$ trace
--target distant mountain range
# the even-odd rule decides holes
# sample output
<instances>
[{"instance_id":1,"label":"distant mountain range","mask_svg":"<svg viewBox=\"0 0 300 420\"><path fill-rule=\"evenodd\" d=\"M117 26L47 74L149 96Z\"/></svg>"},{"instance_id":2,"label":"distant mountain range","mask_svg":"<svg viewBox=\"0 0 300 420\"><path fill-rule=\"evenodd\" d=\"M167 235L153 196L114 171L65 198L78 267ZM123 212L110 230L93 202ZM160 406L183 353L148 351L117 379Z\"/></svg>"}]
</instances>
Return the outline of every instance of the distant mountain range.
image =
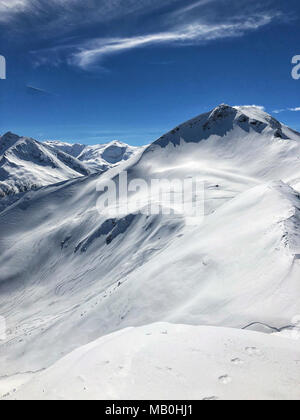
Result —
<instances>
[{"instance_id":1,"label":"distant mountain range","mask_svg":"<svg viewBox=\"0 0 300 420\"><path fill-rule=\"evenodd\" d=\"M107 144L88 146L77 144L73 145L56 141L47 141L43 143L28 137L21 137L15 134L9 132L0 137L0 199L9 196L11 201L11 196L15 194L23 193L30 190L61 182L70 179L89 175L96 172L103 172L125 160L127 160L141 148L129 146L116 140Z\"/></svg>"},{"instance_id":2,"label":"distant mountain range","mask_svg":"<svg viewBox=\"0 0 300 420\"><path fill-rule=\"evenodd\" d=\"M141 148L128 145L119 141L113 141L105 144L101 144L90 146L83 145L78 143L74 144L65 143L57 141L46 141L45 144L56 149L58 149L76 158L87 166L93 171L104 171L121 162L127 160L141 149Z\"/></svg>"}]
</instances>

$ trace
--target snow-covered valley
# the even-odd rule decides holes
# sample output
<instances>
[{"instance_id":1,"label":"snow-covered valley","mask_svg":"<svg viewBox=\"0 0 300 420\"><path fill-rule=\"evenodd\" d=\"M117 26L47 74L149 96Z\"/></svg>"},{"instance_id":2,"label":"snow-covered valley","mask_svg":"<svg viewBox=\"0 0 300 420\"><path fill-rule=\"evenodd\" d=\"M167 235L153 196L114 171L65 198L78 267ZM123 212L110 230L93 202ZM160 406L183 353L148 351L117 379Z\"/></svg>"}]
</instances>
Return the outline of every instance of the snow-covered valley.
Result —
<instances>
[{"instance_id":1,"label":"snow-covered valley","mask_svg":"<svg viewBox=\"0 0 300 420\"><path fill-rule=\"evenodd\" d=\"M7 338L0 342L0 393L9 398L98 398L261 399L300 399L299 340L287 338L287 332L296 328L296 339L300 310L300 135L257 108L221 106L179 126L146 148L122 150L120 155L113 149L85 148L39 143L39 151L51 156L51 171L47 163L47 181L40 188L26 192L0 210L0 314L7 322ZM203 205L205 216L201 224L190 226L182 214L153 214L131 213L118 217L98 213L99 186L112 180L118 184L121 171L127 171L128 179L163 180L200 178L205 186ZM22 178L24 172L42 174L46 159L25 160L32 140L20 138L14 147L16 139L7 134L0 139L0 151L4 163L1 167L9 176L0 180L6 184ZM138 190L128 199L145 199ZM103 159L108 163L104 171L96 171ZM262 333L241 330L247 326Z\"/></svg>"}]
</instances>

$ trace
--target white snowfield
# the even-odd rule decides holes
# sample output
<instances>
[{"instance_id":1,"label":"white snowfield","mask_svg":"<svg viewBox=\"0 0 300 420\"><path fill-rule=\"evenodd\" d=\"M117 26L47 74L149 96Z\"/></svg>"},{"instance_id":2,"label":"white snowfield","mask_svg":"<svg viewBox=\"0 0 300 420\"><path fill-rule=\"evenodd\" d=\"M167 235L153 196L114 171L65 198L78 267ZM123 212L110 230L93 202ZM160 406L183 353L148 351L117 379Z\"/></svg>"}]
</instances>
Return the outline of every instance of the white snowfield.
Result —
<instances>
[{"instance_id":1,"label":"white snowfield","mask_svg":"<svg viewBox=\"0 0 300 420\"><path fill-rule=\"evenodd\" d=\"M261 333L214 327L203 327L159 323L137 328L126 329L101 338L71 353L43 372L39 373L17 390L12 390L4 399L23 400L68 400L72 399L85 400L103 399L108 400L148 399L163 400L177 399L208 400L298 400L300 396L300 346L295 346L293 341Z\"/></svg>"},{"instance_id":2,"label":"white snowfield","mask_svg":"<svg viewBox=\"0 0 300 420\"><path fill-rule=\"evenodd\" d=\"M260 394L268 398L299 398L299 374L297 368L299 342L285 338L241 331L245 327L270 332L291 330L295 319L300 320L300 212L300 135L257 108L221 106L176 128L148 147L103 173L78 178L27 193L0 213L0 313L7 321L7 339L0 344L0 388L2 395L16 387L20 398L41 397L34 381L55 382L71 381L71 374L63 371L62 364L76 360L78 352L61 359L76 349L115 331L159 322L220 327L219 329L202 327L178 327L178 340L183 347L167 353L175 372L182 372L180 365L198 373L198 364L185 347L193 330L202 350L199 368L207 363L205 354L211 354L214 367L209 378L197 374L198 386L194 388L196 373L190 381L171 376L178 387L170 388L170 398L259 398ZM157 215L129 214L118 217L98 213L96 204L101 194L96 188L110 180L118 181L118 172L128 170L128 179L186 179L197 177L205 183L204 220L199 225L189 226L182 215ZM149 368L149 382L144 375L145 382L139 394L133 384L131 394L115 385L114 378L118 371L92 361L92 365L81 363L93 383L94 373L113 376L111 388L104 388L100 396L89 384L87 397L112 397L152 397L157 389L165 389L165 381L173 382L164 373L159 386L159 370ZM78 398L79 387L64 386L66 394L45 385L47 397ZM228 361L226 355L222 358L213 346L214 340L221 340L221 350L233 335L237 337ZM251 358L251 367L242 352L245 347L257 347L271 362L262 364L263 357ZM136 340L146 340L143 329L133 329L113 336L115 340L136 335ZM37 372L50 367L22 388L18 386ZM244 367L234 365L230 371L230 359L239 358L245 362ZM121 344L116 342L116 359L124 357ZM219 384L217 379L227 375L233 380L226 384ZM127 381L135 381L139 364L130 374ZM139 191L128 198L144 198ZM143 364L143 348L137 358ZM254 377L262 385L254 389ZM156 345L158 356L163 336ZM88 347L77 351L89 355ZM238 368L244 369L243 374L235 373ZM149 353L154 351L150 342Z\"/></svg>"}]
</instances>

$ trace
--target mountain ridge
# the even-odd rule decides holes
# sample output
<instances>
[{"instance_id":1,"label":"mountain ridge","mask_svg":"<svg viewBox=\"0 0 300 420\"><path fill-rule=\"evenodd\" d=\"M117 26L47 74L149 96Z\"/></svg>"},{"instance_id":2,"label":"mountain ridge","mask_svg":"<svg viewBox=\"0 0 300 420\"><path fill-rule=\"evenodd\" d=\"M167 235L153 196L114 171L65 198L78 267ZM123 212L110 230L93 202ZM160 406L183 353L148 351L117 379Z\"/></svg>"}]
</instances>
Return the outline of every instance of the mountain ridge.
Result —
<instances>
[{"instance_id":1,"label":"mountain ridge","mask_svg":"<svg viewBox=\"0 0 300 420\"><path fill-rule=\"evenodd\" d=\"M52 149L45 145L29 137L21 137L15 134L9 132L0 137L0 193L2 197L16 193L20 193L43 186L66 180L66 179L89 175L91 172L83 163L69 155L61 151Z\"/></svg>"},{"instance_id":2,"label":"mountain ridge","mask_svg":"<svg viewBox=\"0 0 300 420\"><path fill-rule=\"evenodd\" d=\"M165 134L155 141L152 145L159 145L165 148L172 136L172 141L174 145L179 145L181 136L187 142L197 142L208 139L212 135L216 135L223 136L237 125L244 130L248 132L250 128L259 132L263 131L268 126L274 129L274 136L285 139L293 139L293 137L288 137L288 134L292 135L292 133L299 135L296 131L290 129L281 123L276 119L259 108L238 106L234 107L226 104L221 104L209 112L201 114L177 126L169 132ZM196 128L198 138L191 137L194 128Z\"/></svg>"},{"instance_id":3,"label":"mountain ridge","mask_svg":"<svg viewBox=\"0 0 300 420\"><path fill-rule=\"evenodd\" d=\"M48 146L60 149L74 156L86 165L93 171L103 171L109 169L122 161L126 161L144 147L139 147L131 146L117 140L115 140L108 143L92 145L84 145L77 143L73 144L56 141L47 141L45 142Z\"/></svg>"},{"instance_id":4,"label":"mountain ridge","mask_svg":"<svg viewBox=\"0 0 300 420\"><path fill-rule=\"evenodd\" d=\"M11 132L8 132L0 137L0 210L19 198L18 195L26 192L32 189L37 189L48 185L55 184L74 178L82 176L87 176L97 172L104 172L125 160L129 159L141 149L139 148L130 146L120 142L116 141L101 145L88 146L58 142L40 142L31 138L19 136Z\"/></svg>"}]
</instances>

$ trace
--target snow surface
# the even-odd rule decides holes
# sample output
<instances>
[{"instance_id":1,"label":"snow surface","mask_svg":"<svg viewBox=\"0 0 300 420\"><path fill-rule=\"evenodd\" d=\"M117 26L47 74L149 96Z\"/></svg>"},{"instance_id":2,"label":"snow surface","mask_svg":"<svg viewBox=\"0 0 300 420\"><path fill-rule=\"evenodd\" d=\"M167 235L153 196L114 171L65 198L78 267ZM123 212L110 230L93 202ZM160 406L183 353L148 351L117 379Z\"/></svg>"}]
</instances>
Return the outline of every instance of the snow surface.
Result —
<instances>
[{"instance_id":1,"label":"snow surface","mask_svg":"<svg viewBox=\"0 0 300 420\"><path fill-rule=\"evenodd\" d=\"M181 400L192 399L199 400L300 400L300 346L295 346L292 340L275 337L265 334L224 328L177 325L159 323L138 328L129 328L101 338L71 353L46 370L31 378L26 378L24 386L12 385L5 399L26 400L26 399L67 400L73 399L80 400L99 399L122 400L132 399L143 400L151 399L160 400L176 399Z\"/></svg>"},{"instance_id":2,"label":"snow surface","mask_svg":"<svg viewBox=\"0 0 300 420\"><path fill-rule=\"evenodd\" d=\"M289 329L300 312L300 239L299 235L300 215L300 135L258 109L221 105L209 113L200 116L176 128L148 147L103 173L82 177L26 193L17 201L0 212L0 315L6 318L8 329L7 340L0 342L0 374L13 380L47 368L72 351L100 337L122 329L161 321L182 324L242 328L249 326L260 331L263 324L269 332ZM129 179L185 179L196 176L205 182L204 208L206 216L201 224L189 227L183 215L156 215L128 214L120 219L97 213L96 204L101 193L97 189L98 185L112 179L118 182L117 174L127 169ZM273 340L275 350L278 336L262 337L266 340ZM297 350L299 343L291 340L288 345ZM286 393L290 390L289 376L286 376ZM145 198L138 192L129 198ZM247 333L238 331L242 340ZM279 359L279 370L284 369Z\"/></svg>"}]
</instances>

